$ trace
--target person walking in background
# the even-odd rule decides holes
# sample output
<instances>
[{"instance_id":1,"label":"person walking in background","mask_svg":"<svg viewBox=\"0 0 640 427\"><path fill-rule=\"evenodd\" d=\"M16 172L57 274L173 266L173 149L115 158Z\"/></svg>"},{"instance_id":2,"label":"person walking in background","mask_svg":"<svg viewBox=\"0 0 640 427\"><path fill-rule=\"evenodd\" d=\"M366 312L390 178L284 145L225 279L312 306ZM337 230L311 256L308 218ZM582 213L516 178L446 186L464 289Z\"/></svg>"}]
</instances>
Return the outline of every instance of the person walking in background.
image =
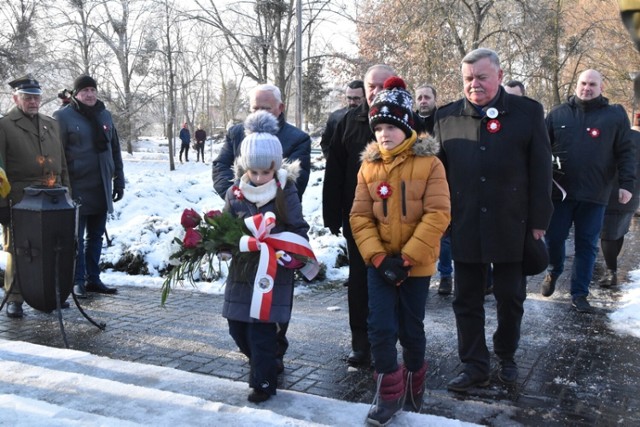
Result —
<instances>
[{"instance_id":1,"label":"person walking in background","mask_svg":"<svg viewBox=\"0 0 640 427\"><path fill-rule=\"evenodd\" d=\"M504 84L504 88L507 93L518 96L525 96L526 94L525 87L523 83L519 81L515 80L511 80Z\"/></svg>"},{"instance_id":2,"label":"person walking in background","mask_svg":"<svg viewBox=\"0 0 640 427\"><path fill-rule=\"evenodd\" d=\"M345 92L345 96L347 101L347 106L340 109L336 110L330 114L326 124L325 129L321 137L320 145L325 159L328 159L329 153L329 149L334 133L336 127L338 123L350 109L354 109L363 103L365 95L364 90L364 82L361 80L354 80L348 84Z\"/></svg>"},{"instance_id":3,"label":"person walking in background","mask_svg":"<svg viewBox=\"0 0 640 427\"><path fill-rule=\"evenodd\" d=\"M182 163L182 157L184 152L185 162L188 162L188 156L190 145L191 137L190 132L188 128L188 124L185 122L179 134L179 138L181 141L181 147L179 155L180 162Z\"/></svg>"},{"instance_id":4,"label":"person walking in background","mask_svg":"<svg viewBox=\"0 0 640 427\"><path fill-rule=\"evenodd\" d=\"M61 140L65 151L73 197L79 204L77 252L75 268L74 293L80 298L87 298L87 292L110 294L116 294L118 289L105 285L100 278L100 261L104 235L106 231L107 214L113 212L113 203L121 200L124 195L125 182L119 138L111 114L97 95L97 82L91 76L82 75L74 80L73 96L68 106L53 113L58 122Z\"/></svg>"},{"instance_id":5,"label":"person walking in background","mask_svg":"<svg viewBox=\"0 0 640 427\"><path fill-rule=\"evenodd\" d=\"M335 235L339 235L341 226L347 246L347 254L349 259L348 292L349 324L351 331L351 342L352 350L347 358L347 363L352 366L369 366L371 362L369 341L367 334L368 299L367 280L367 269L352 235L349 218L357 182L358 171L361 164L360 155L364 149L374 138L368 119L369 107L377 93L382 90L384 81L395 74L394 70L387 65L379 64L369 68L364 77L366 102L348 112L338 124L330 148L330 153L326 165L323 186L323 215L324 225Z\"/></svg>"},{"instance_id":6,"label":"person walking in background","mask_svg":"<svg viewBox=\"0 0 640 427\"><path fill-rule=\"evenodd\" d=\"M259 214L274 213L276 221L271 233L287 231L294 233L308 240L307 232L309 227L303 217L301 205L295 183L299 167L299 160L290 165L283 165L282 146L280 141L275 135L278 130L277 118L265 111L258 111L248 116L244 124L248 134L241 143L239 156L237 160L237 181L226 193L224 211L240 218L247 218ZM303 265L294 259L277 267L277 272L274 279L267 320L255 319L251 314L253 293L261 290L254 290L255 272L259 257L254 257L244 263L236 258L232 259L225 287L223 315L228 321L230 334L243 354L248 357L250 364L249 384L252 390L248 397L250 402L262 402L276 394L279 355L277 332L281 324L289 322L291 316L294 276L293 268Z\"/></svg>"},{"instance_id":7,"label":"person walking in background","mask_svg":"<svg viewBox=\"0 0 640 427\"><path fill-rule=\"evenodd\" d=\"M374 378L377 383L375 403L368 414L367 421L375 425L385 425L406 401L407 410L419 412L422 406L426 372L424 318L430 278L435 271L440 239L450 221L450 202L444 167L436 155L438 147L432 136L420 141L413 127L412 98L401 78L393 76L384 82L384 89L376 95L369 110L369 122L376 139L365 148L350 218L352 233L367 267L369 316L368 321L368 333L375 366ZM403 349L403 364L398 366L396 346L398 339Z\"/></svg>"},{"instance_id":8,"label":"person walking in background","mask_svg":"<svg viewBox=\"0 0 640 427\"><path fill-rule=\"evenodd\" d=\"M439 156L445 167L451 195L451 237L455 279L453 307L458 333L458 354L463 365L460 373L446 385L449 391L464 392L474 387L488 386L490 381L490 355L485 339L485 315L484 304L486 271L493 263L493 291L497 304L497 328L493 336L493 350L499 359L498 379L506 384L515 384L519 375L514 353L518 349L526 292L526 282L523 270L523 257L526 233L537 240L542 238L551 218L553 206L551 199L551 152L548 135L544 125L543 106L532 99L507 95L501 85L503 74L498 55L490 49L480 48L467 53L461 64L464 98L441 107L437 110L434 134L441 146Z\"/></svg>"},{"instance_id":9,"label":"person walking in background","mask_svg":"<svg viewBox=\"0 0 640 427\"><path fill-rule=\"evenodd\" d=\"M311 168L310 154L311 150L311 140L308 134L287 122L285 116L285 105L282 101L280 89L273 85L265 84L256 87L250 92L249 99L250 111L255 112L259 110L265 110L278 119L279 130L276 135L282 144L283 157L290 162L300 160L301 169L295 184L301 201L307 185ZM232 186L234 174L232 166L235 159L240 153L240 145L245 135L244 125L240 123L231 127L227 132L224 144L218 156L214 161L212 167L212 176L214 189L222 198L226 194L226 190Z\"/></svg>"},{"instance_id":10,"label":"person walking in background","mask_svg":"<svg viewBox=\"0 0 640 427\"><path fill-rule=\"evenodd\" d=\"M637 173L640 168L640 113L634 114L634 120L631 134L631 138L635 146L636 154L636 181L630 201L625 204L620 203L619 196L619 187L618 180L614 178L614 183L604 217L603 225L600 234L600 245L604 259L606 268L605 274L599 281L599 286L606 288L618 285L618 259L624 244L625 236L629 231L631 220L640 205L640 183L637 177Z\"/></svg>"},{"instance_id":11,"label":"person walking in background","mask_svg":"<svg viewBox=\"0 0 640 427\"><path fill-rule=\"evenodd\" d=\"M548 297L554 293L557 280L564 270L565 254L565 244L570 228L574 224L575 254L571 275L571 293L572 305L578 312L589 313L592 309L587 299L598 249L598 238L602 228L605 211L614 183L616 168L618 173L618 202L624 205L630 201L636 180L636 154L628 117L621 105L610 105L607 98L602 96L603 83L601 73L590 68L579 75L574 94L564 103L553 108L546 117L546 124L556 158L553 163L556 184L554 188L554 213L545 239L549 253L549 267L541 288L542 295Z\"/></svg>"},{"instance_id":12,"label":"person walking in background","mask_svg":"<svg viewBox=\"0 0 640 427\"><path fill-rule=\"evenodd\" d=\"M22 200L24 188L33 185L60 185L70 188L69 176L63 146L59 139L58 124L54 119L39 112L42 96L42 91L39 83L31 74L11 81L9 84L13 91L12 99L15 105L4 117L0 118L0 159L3 164L11 189L6 198L0 199L0 215L3 228L4 250L7 254L6 268L4 276L4 287L7 294L7 316L11 318L23 318L23 298L21 292L21 285L15 272L15 265L10 218L10 208ZM68 303L64 302L62 307L68 307Z\"/></svg>"},{"instance_id":13,"label":"person walking in background","mask_svg":"<svg viewBox=\"0 0 640 427\"><path fill-rule=\"evenodd\" d=\"M284 114L285 108L280 91L275 85L263 84L254 88L249 95L250 110L254 113L258 111L265 111L277 118L278 130L275 137L280 141L282 152L282 157L292 163L298 161L300 165L300 170L297 174L295 185L300 202L308 182L311 167L310 162L311 141L309 135L287 122ZM234 172L233 165L235 160L241 153L241 145L245 135L245 128L243 123L232 126L228 131L223 146L212 166L212 178L214 188L218 195L224 198L228 189L232 187L234 179ZM289 346L286 334L288 327L288 322L283 322L278 325L278 340L277 361L279 374L285 370L283 357Z\"/></svg>"},{"instance_id":14,"label":"person walking in background","mask_svg":"<svg viewBox=\"0 0 640 427\"><path fill-rule=\"evenodd\" d=\"M202 162L205 163L204 154L205 143L207 135L205 130L203 129L201 125L198 125L195 135L196 142L197 162L200 162L200 157L202 157Z\"/></svg>"}]
</instances>

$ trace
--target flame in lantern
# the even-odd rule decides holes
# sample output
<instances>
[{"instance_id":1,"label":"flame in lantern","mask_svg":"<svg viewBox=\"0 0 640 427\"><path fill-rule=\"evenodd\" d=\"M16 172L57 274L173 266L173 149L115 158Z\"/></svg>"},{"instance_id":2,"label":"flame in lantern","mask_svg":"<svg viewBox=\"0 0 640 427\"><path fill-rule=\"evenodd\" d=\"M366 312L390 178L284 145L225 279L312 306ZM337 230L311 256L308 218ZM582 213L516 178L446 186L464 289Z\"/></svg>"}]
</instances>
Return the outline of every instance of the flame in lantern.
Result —
<instances>
[{"instance_id":1,"label":"flame in lantern","mask_svg":"<svg viewBox=\"0 0 640 427\"><path fill-rule=\"evenodd\" d=\"M54 173L53 172L49 172L45 175L44 180L44 185L48 187L54 187L56 182L56 177Z\"/></svg>"},{"instance_id":2,"label":"flame in lantern","mask_svg":"<svg viewBox=\"0 0 640 427\"><path fill-rule=\"evenodd\" d=\"M43 172L43 176L42 180L43 184L47 187L54 187L56 183L56 175L51 170L47 170L46 166L52 163L52 160L47 157L49 156L37 156L36 161L41 168L42 166Z\"/></svg>"}]
</instances>

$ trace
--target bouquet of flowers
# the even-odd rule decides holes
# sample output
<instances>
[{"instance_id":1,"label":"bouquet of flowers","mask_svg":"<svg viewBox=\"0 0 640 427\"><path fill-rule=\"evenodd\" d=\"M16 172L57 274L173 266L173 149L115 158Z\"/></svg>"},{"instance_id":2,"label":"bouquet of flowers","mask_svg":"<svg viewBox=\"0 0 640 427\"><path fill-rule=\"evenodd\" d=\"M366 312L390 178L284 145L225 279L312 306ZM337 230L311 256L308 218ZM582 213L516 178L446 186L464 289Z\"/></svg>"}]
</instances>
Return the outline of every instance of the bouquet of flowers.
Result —
<instances>
[{"instance_id":1,"label":"bouquet of flowers","mask_svg":"<svg viewBox=\"0 0 640 427\"><path fill-rule=\"evenodd\" d=\"M180 264L171 271L162 286L162 304L164 305L174 283L182 280L186 276L189 281L194 282L194 273L201 270L202 265L206 263L210 271L213 271L213 256L224 253L234 258L234 263L239 263L241 271L252 266L253 286L253 296L249 316L262 320L269 319L274 284L278 266L299 270L309 281L319 273L319 266L309 242L304 238L294 233L285 231L277 233L270 233L276 225L276 218L273 212L260 213L243 219L218 211L209 211L203 218L192 209L187 209L182 213L181 223L186 230L183 240L175 239L181 248L169 258L179 260Z\"/></svg>"},{"instance_id":2,"label":"bouquet of flowers","mask_svg":"<svg viewBox=\"0 0 640 427\"><path fill-rule=\"evenodd\" d=\"M180 245L179 249L171 255L169 259L177 259L180 263L172 269L162 285L162 304L164 305L173 285L185 278L193 284L196 272L206 271L211 274L216 271L214 261L217 254L226 253L234 257L242 256L238 246L242 236L248 233L243 220L228 213L224 213L218 210L212 210L204 214L204 218L193 209L184 209L181 218L181 224L185 230L184 239L175 238L174 241ZM218 260L218 271L221 269Z\"/></svg>"}]
</instances>

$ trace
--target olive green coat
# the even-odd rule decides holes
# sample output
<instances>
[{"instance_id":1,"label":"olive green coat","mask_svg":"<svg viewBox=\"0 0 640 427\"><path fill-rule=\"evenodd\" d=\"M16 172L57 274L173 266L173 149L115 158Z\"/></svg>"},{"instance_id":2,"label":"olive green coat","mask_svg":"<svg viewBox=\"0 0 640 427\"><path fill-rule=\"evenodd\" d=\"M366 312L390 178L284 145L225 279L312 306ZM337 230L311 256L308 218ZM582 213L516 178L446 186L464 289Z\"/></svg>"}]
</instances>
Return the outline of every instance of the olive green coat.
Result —
<instances>
[{"instance_id":1,"label":"olive green coat","mask_svg":"<svg viewBox=\"0 0 640 427\"><path fill-rule=\"evenodd\" d=\"M60 141L57 122L53 118L38 113L37 128L32 119L27 116L15 106L8 114L0 119L0 159L5 170L12 190L6 199L0 199L0 207L7 206L9 198L14 205L22 199L24 188L33 185L47 185L56 184L65 186L71 189L63 147Z\"/></svg>"}]
</instances>

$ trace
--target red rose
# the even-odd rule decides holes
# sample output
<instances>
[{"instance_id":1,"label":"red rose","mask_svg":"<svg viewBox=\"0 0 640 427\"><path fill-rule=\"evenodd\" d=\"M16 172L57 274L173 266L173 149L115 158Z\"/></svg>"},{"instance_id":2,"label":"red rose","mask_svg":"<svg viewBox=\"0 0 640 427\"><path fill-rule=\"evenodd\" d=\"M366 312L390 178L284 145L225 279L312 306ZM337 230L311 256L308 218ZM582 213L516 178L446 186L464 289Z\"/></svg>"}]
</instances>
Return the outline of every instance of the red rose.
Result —
<instances>
[{"instance_id":1,"label":"red rose","mask_svg":"<svg viewBox=\"0 0 640 427\"><path fill-rule=\"evenodd\" d=\"M195 210L191 209L185 209L182 214L181 221L182 226L186 229L191 229L199 225L201 221L201 217Z\"/></svg>"},{"instance_id":2,"label":"red rose","mask_svg":"<svg viewBox=\"0 0 640 427\"><path fill-rule=\"evenodd\" d=\"M183 246L188 249L195 248L201 243L202 237L200 233L192 228L187 228L183 242Z\"/></svg>"},{"instance_id":3,"label":"red rose","mask_svg":"<svg viewBox=\"0 0 640 427\"><path fill-rule=\"evenodd\" d=\"M208 224L213 225L213 219L222 215L222 212L219 210L211 210L205 214L205 220Z\"/></svg>"}]
</instances>

